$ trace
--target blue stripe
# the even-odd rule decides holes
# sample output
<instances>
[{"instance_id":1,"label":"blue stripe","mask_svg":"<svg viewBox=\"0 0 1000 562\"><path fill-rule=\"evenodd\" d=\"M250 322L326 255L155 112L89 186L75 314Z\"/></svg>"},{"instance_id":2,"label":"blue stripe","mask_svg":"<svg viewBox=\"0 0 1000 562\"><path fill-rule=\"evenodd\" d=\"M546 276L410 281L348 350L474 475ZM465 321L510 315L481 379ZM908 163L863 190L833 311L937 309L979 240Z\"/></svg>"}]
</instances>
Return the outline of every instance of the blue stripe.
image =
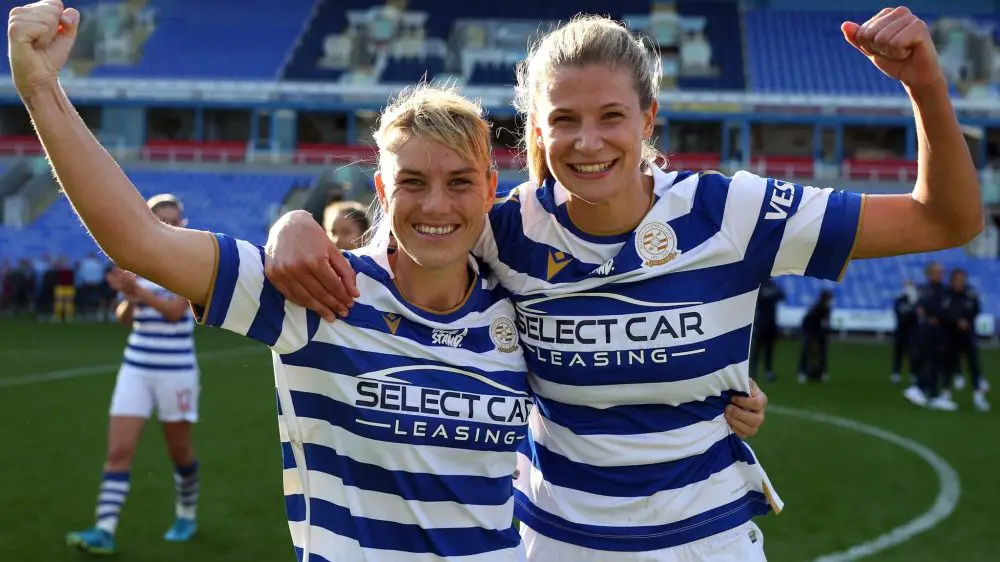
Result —
<instances>
[{"instance_id":1,"label":"blue stripe","mask_svg":"<svg viewBox=\"0 0 1000 562\"><path fill-rule=\"evenodd\" d=\"M410 553L430 553L442 557L468 556L516 548L521 540L513 525L503 530L491 530L478 527L456 528L433 528L423 529L419 526L353 516L349 509L317 498L311 498L309 506L313 526L326 529L337 535L354 539L364 548L400 551ZM286 500L286 509L297 512L304 511L304 505L287 506L291 502L301 504L304 500Z\"/></svg>"},{"instance_id":2,"label":"blue stripe","mask_svg":"<svg viewBox=\"0 0 1000 562\"><path fill-rule=\"evenodd\" d=\"M521 522L542 535L567 543L597 550L627 552L646 552L688 544L740 526L756 516L768 513L770 509L763 494L753 491L734 501L683 520L661 526L600 526L575 523L546 512L531 504L527 497L515 489L515 515Z\"/></svg>"},{"instance_id":3,"label":"blue stripe","mask_svg":"<svg viewBox=\"0 0 1000 562\"><path fill-rule=\"evenodd\" d=\"M280 337L285 315L285 298L265 276L263 280L263 285L259 299L259 306L247 334L250 338L274 347ZM263 272L265 256L263 248L258 246L261 266Z\"/></svg>"},{"instance_id":4,"label":"blue stripe","mask_svg":"<svg viewBox=\"0 0 1000 562\"><path fill-rule=\"evenodd\" d=\"M453 502L468 506L501 506L510 499L514 483L510 475L498 478L472 475L443 475L392 470L376 465L353 460L344 452L320 445L306 443L303 447L305 452L307 468L342 479L345 486L393 495L409 501L432 502ZM282 442L283 469L296 468L290 444Z\"/></svg>"},{"instance_id":5,"label":"blue stripe","mask_svg":"<svg viewBox=\"0 0 1000 562\"><path fill-rule=\"evenodd\" d=\"M133 319L135 325L164 325L181 327L188 326L193 330L193 321L189 318L184 318L178 321L171 321L162 317L156 318L134 318Z\"/></svg>"},{"instance_id":6,"label":"blue stripe","mask_svg":"<svg viewBox=\"0 0 1000 562\"><path fill-rule=\"evenodd\" d=\"M574 435L629 435L665 432L683 428L700 422L712 420L723 413L731 398L730 392L726 391L717 396L708 397L703 401L694 401L681 404L675 407L661 404L637 405L624 405L601 409L563 403L541 396L535 396L535 406L543 417L563 427L572 428Z\"/></svg>"},{"instance_id":7,"label":"blue stripe","mask_svg":"<svg viewBox=\"0 0 1000 562\"><path fill-rule=\"evenodd\" d=\"M174 355L193 354L194 350L193 347L187 348L172 349L156 348L128 344L126 349L144 353L157 354L169 354Z\"/></svg>"},{"instance_id":8,"label":"blue stripe","mask_svg":"<svg viewBox=\"0 0 1000 562\"><path fill-rule=\"evenodd\" d=\"M128 482L130 479L130 472L112 472L108 471L103 473L103 480L109 481L120 482Z\"/></svg>"},{"instance_id":9,"label":"blue stripe","mask_svg":"<svg viewBox=\"0 0 1000 562\"><path fill-rule=\"evenodd\" d=\"M172 364L168 365L152 364L130 360L126 358L124 361L125 364L135 367L153 371L176 371L193 370L197 367L194 363Z\"/></svg>"},{"instance_id":10,"label":"blue stripe","mask_svg":"<svg viewBox=\"0 0 1000 562\"><path fill-rule=\"evenodd\" d=\"M657 383L683 381L697 378L747 360L752 326L748 325L712 339L699 343L667 348L653 346L644 350L617 350L594 352L552 351L521 341L529 371L545 381L572 386L592 386ZM704 352L679 357L672 354L704 348ZM554 365L553 353L558 353L559 364ZM661 335L664 344L669 343L671 338ZM604 366L594 367L602 361ZM651 396L650 400L657 400L657 396ZM660 349L654 356L653 349Z\"/></svg>"},{"instance_id":11,"label":"blue stripe","mask_svg":"<svg viewBox=\"0 0 1000 562\"><path fill-rule=\"evenodd\" d=\"M434 344L432 336L435 328L426 324L413 322L400 315L392 315L400 318L394 333L390 328L385 313L369 305L355 302L347 317L339 320L355 327L367 329L391 335L397 338L404 338L424 347L449 347L444 344ZM490 337L490 329L489 325L478 327L470 327L461 342L461 348L478 353L482 353L494 351L496 346ZM453 328L442 328L444 329L457 330ZM488 321L488 317L483 320Z\"/></svg>"},{"instance_id":12,"label":"blue stripe","mask_svg":"<svg viewBox=\"0 0 1000 562\"><path fill-rule=\"evenodd\" d=\"M308 562L330 562L332 561L318 554L314 550L310 554ZM298 562L303 562L304 551L301 547L293 546Z\"/></svg>"},{"instance_id":13,"label":"blue stripe","mask_svg":"<svg viewBox=\"0 0 1000 562\"><path fill-rule=\"evenodd\" d=\"M646 497L662 491L679 489L700 482L738 462L755 465L755 460L741 440L733 433L710 446L704 453L672 461L643 465L605 466L598 467L576 462L552 452L543 445L535 442L535 454L532 460L534 465L545 474L546 482L558 486L611 497Z\"/></svg>"},{"instance_id":14,"label":"blue stripe","mask_svg":"<svg viewBox=\"0 0 1000 562\"><path fill-rule=\"evenodd\" d=\"M743 260L756 281L761 282L769 278L774 267L774 262L781 245L789 218L795 215L804 196L804 186L783 181L782 190L777 190L776 180L768 178L766 182L765 193L754 231L748 244L746 254ZM784 212L786 218L767 218L768 213L779 213ZM787 208L781 205L790 198L791 202ZM778 198L773 207L771 202L774 197Z\"/></svg>"},{"instance_id":15,"label":"blue stripe","mask_svg":"<svg viewBox=\"0 0 1000 562\"><path fill-rule=\"evenodd\" d=\"M307 341L311 341L315 336L322 320L316 312L306 309L307 333Z\"/></svg>"},{"instance_id":16,"label":"blue stripe","mask_svg":"<svg viewBox=\"0 0 1000 562\"><path fill-rule=\"evenodd\" d=\"M224 323L235 289L238 280L240 265L240 257L236 240L226 234L215 234L218 245L219 257L216 273L216 279L208 309L209 315L204 320L205 325L218 327ZM204 310L196 306L196 313L203 314Z\"/></svg>"},{"instance_id":17,"label":"blue stripe","mask_svg":"<svg viewBox=\"0 0 1000 562\"><path fill-rule=\"evenodd\" d=\"M854 245L860 218L863 198L861 194L842 191L836 191L830 194L816 246L805 271L805 276L834 281L838 280Z\"/></svg>"},{"instance_id":18,"label":"blue stripe","mask_svg":"<svg viewBox=\"0 0 1000 562\"><path fill-rule=\"evenodd\" d=\"M514 425L504 426L474 421L464 418L439 418L365 408L360 408L340 402L331 398L312 393L291 391L293 408L297 416L322 420L356 435L375 441L399 443L414 447L425 446L438 446L488 452L503 452L516 450L519 437L526 437L527 425ZM453 400L470 400L458 392L446 391L440 395L440 402L444 402L446 408L450 409ZM413 422L426 422L426 433L422 436L411 435ZM380 427L359 423L358 419L371 423L382 424L388 427ZM455 436L467 436L466 440L457 440ZM444 433L434 437L440 427Z\"/></svg>"},{"instance_id":19,"label":"blue stripe","mask_svg":"<svg viewBox=\"0 0 1000 562\"><path fill-rule=\"evenodd\" d=\"M488 392L493 395L516 396L510 393L457 373L437 370L437 366L455 368L452 364L438 361L370 351L362 351L320 341L312 341L300 350L280 356L284 365L306 367L353 377L359 377L375 371L405 367L420 367L411 371L393 373L393 377L421 386L438 388L462 392ZM474 366L462 366L463 370L476 374L505 386L525 393L529 392L526 373L522 371L486 371Z\"/></svg>"}]
</instances>

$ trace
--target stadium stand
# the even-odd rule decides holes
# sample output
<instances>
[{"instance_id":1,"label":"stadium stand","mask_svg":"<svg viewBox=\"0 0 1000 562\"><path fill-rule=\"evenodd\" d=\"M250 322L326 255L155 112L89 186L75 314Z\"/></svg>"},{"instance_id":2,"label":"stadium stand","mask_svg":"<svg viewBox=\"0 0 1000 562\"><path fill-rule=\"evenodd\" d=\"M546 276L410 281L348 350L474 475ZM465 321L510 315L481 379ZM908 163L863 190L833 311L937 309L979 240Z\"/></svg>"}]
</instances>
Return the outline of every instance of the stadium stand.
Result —
<instances>
[{"instance_id":1,"label":"stadium stand","mask_svg":"<svg viewBox=\"0 0 1000 562\"><path fill-rule=\"evenodd\" d=\"M312 184L312 175L279 173L254 173L186 172L145 169L131 169L126 172L145 197L160 193L173 193L183 201L191 226L198 229L231 233L235 236L257 243L264 243L275 210L293 187ZM0 226L0 248L4 249L4 257L12 259L30 258L46 253L77 259L97 249L72 210L67 199L62 197L22 231Z\"/></svg>"}]
</instances>

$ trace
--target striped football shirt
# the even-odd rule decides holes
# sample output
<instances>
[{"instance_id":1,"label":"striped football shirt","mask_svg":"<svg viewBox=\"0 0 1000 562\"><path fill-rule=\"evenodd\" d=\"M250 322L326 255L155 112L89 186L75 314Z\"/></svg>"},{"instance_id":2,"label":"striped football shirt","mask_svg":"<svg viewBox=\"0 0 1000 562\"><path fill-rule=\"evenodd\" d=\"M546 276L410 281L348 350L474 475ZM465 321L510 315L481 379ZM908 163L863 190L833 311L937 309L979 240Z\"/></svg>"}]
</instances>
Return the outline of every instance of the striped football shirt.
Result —
<instances>
[{"instance_id":1,"label":"striped football shirt","mask_svg":"<svg viewBox=\"0 0 1000 562\"><path fill-rule=\"evenodd\" d=\"M528 415L532 406L522 352L518 342L512 306L503 290L477 274L462 305L447 313L431 313L405 301L395 287L384 248L370 250L367 255L346 254L356 273L360 295L347 317L328 324L312 312L287 302L264 277L263 248L219 234L217 272L208 306L200 314L201 320L267 344L273 352L287 517L296 554L301 561L330 562L342 560L512 562L524 555L513 521L513 475L517 465L516 449L526 440Z\"/></svg>"},{"instance_id":2,"label":"striped football shirt","mask_svg":"<svg viewBox=\"0 0 1000 562\"><path fill-rule=\"evenodd\" d=\"M197 370L193 335L195 321L190 311L186 311L183 317L177 321L169 321L153 307L141 303L136 305L133 311L132 330L127 340L127 344L124 354L124 364L133 369L149 372L172 372ZM180 298L153 282L142 278L137 278L137 285L163 298Z\"/></svg>"},{"instance_id":3,"label":"striped football shirt","mask_svg":"<svg viewBox=\"0 0 1000 562\"><path fill-rule=\"evenodd\" d=\"M732 395L749 393L748 356L758 288L767 277L790 274L837 280L849 261L864 199L858 194L801 186L740 172L731 178L715 173L665 172L654 168L654 205L633 232L597 237L574 226L566 212L567 190L552 181L538 187L523 185L493 209L475 251L513 295L518 331L524 348L536 405L516 487L516 514L540 539L606 552L608 561L624 551L653 553L695 541L732 529L782 505L752 450L731 431L723 415Z\"/></svg>"}]
</instances>

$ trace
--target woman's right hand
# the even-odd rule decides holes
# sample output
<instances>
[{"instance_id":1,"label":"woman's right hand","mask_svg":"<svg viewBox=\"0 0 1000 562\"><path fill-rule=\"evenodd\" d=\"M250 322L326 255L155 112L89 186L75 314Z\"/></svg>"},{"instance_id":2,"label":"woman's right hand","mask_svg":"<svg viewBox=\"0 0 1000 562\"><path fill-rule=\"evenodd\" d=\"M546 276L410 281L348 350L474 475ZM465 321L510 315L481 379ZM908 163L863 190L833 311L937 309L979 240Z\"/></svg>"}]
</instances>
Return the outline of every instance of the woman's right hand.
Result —
<instances>
[{"instance_id":1,"label":"woman's right hand","mask_svg":"<svg viewBox=\"0 0 1000 562\"><path fill-rule=\"evenodd\" d=\"M327 321L334 321L337 315L346 317L355 297L360 296L356 284L355 273L346 259L328 237L323 229L307 211L292 211L280 218L271 229L265 250L265 273L268 279L287 300L316 312Z\"/></svg>"}]
</instances>

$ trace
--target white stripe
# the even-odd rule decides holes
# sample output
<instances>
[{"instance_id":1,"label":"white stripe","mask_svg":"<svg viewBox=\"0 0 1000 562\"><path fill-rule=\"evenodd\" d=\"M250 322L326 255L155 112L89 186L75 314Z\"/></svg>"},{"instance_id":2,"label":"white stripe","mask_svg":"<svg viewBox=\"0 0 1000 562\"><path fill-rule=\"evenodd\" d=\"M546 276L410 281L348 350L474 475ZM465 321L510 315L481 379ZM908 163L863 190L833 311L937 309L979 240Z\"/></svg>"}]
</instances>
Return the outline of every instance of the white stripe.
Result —
<instances>
[{"instance_id":1,"label":"white stripe","mask_svg":"<svg viewBox=\"0 0 1000 562\"><path fill-rule=\"evenodd\" d=\"M939 491L934 503L929 510L912 520L874 539L854 546L844 551L828 554L817 558L815 562L848 562L869 557L901 544L924 532L933 528L952 514L957 507L961 493L961 487L958 473L946 460L929 448L913 440L877 427L846 418L776 405L768 405L768 411L788 416L822 423L856 431L899 446L917 455L933 469L939 481Z\"/></svg>"},{"instance_id":2,"label":"white stripe","mask_svg":"<svg viewBox=\"0 0 1000 562\"><path fill-rule=\"evenodd\" d=\"M577 435L567 428L541 416L536 408L529 417L529 427L534 441L544 446L552 452L578 463L598 467L639 466L680 460L701 454L731 433L728 424L722 414L713 420L700 422L681 428L663 432L620 435L605 434L595 435Z\"/></svg>"},{"instance_id":3,"label":"white stripe","mask_svg":"<svg viewBox=\"0 0 1000 562\"><path fill-rule=\"evenodd\" d=\"M227 307L224 320L221 327L225 329L245 336L250 328L260 305L259 298L264 285L264 273L258 249L254 246L238 239L235 244L238 251L237 255L230 258L239 260L238 276L231 301L220 305ZM218 268L226 267L226 264L219 262Z\"/></svg>"},{"instance_id":4,"label":"white stripe","mask_svg":"<svg viewBox=\"0 0 1000 562\"><path fill-rule=\"evenodd\" d=\"M321 420L297 416L298 430L303 437L303 442L327 447L335 450L342 454L350 450L350 458L357 462L371 464L389 470L445 476L456 475L477 475L489 478L509 477L514 471L516 464L514 452L492 452L427 445L419 446L403 443L396 443L361 437ZM296 437L290 428L286 428L289 434L289 441L294 443Z\"/></svg>"},{"instance_id":5,"label":"white stripe","mask_svg":"<svg viewBox=\"0 0 1000 562\"><path fill-rule=\"evenodd\" d=\"M175 336L181 334L192 334L195 326L193 319L191 321L166 324L157 322L137 321L133 322L132 330L144 332L152 336L158 335L171 336Z\"/></svg>"},{"instance_id":6,"label":"white stripe","mask_svg":"<svg viewBox=\"0 0 1000 562\"><path fill-rule=\"evenodd\" d=\"M763 206L767 188L767 180L753 174L743 171L739 171L730 180L722 224L722 232L735 248L739 258L733 261L741 261L745 258L750 241L757 226L760 210Z\"/></svg>"},{"instance_id":7,"label":"white stripe","mask_svg":"<svg viewBox=\"0 0 1000 562\"><path fill-rule=\"evenodd\" d=\"M473 365L482 371L526 371L521 353L504 353L494 349L481 353L470 350L445 346L424 346L415 341L372 329L360 328L342 320L332 324L323 323L312 341L332 344L364 352L400 355L417 361L422 360L458 365ZM433 323L421 322L432 327ZM507 318L514 318L512 313Z\"/></svg>"},{"instance_id":8,"label":"white stripe","mask_svg":"<svg viewBox=\"0 0 1000 562\"><path fill-rule=\"evenodd\" d=\"M121 363L114 363L38 373L8 378L0 378L0 388L6 388L24 386L49 381L71 379L117 372L121 367ZM259 350L259 346L253 346L197 353L199 360L211 360L249 354L255 350Z\"/></svg>"},{"instance_id":9,"label":"white stripe","mask_svg":"<svg viewBox=\"0 0 1000 562\"><path fill-rule=\"evenodd\" d=\"M111 491L128 492L130 488L130 484L128 481L104 480L101 485L101 490Z\"/></svg>"},{"instance_id":10,"label":"white stripe","mask_svg":"<svg viewBox=\"0 0 1000 562\"><path fill-rule=\"evenodd\" d=\"M527 329L520 332L521 340L526 344L544 349L556 349L562 353L565 365L570 363L569 352L622 351L658 348L668 348L705 342L745 327L753 321L756 305L756 291L750 292L710 303L662 311L630 314L595 315L591 316L545 315L536 314L525 322ZM578 328L579 335L570 342L557 342L542 340L556 337L556 324L557 320L572 320L574 325L583 320L595 321L608 320L614 324L596 324ZM694 329L689 324L695 314L700 315L701 323ZM677 334L675 338L661 323L664 319L669 323L669 327ZM599 308L598 301L587 305ZM630 332L646 338L630 337ZM531 322L537 318L541 319L537 322Z\"/></svg>"},{"instance_id":11,"label":"white stripe","mask_svg":"<svg viewBox=\"0 0 1000 562\"><path fill-rule=\"evenodd\" d=\"M563 403L601 409L617 406L655 403L675 406L687 402L702 400L710 396L717 396L725 390L749 391L748 372L748 360L693 379L672 382L585 386L560 384L544 380L532 374L532 388L536 394L556 400Z\"/></svg>"},{"instance_id":12,"label":"white stripe","mask_svg":"<svg viewBox=\"0 0 1000 562\"><path fill-rule=\"evenodd\" d=\"M520 549L511 549L466 556L453 556L446 559L429 553L410 553L399 551L362 548L358 542L352 539L338 535L319 527L309 527L303 522L288 522L294 545L303 549L308 542L308 551L323 556L329 560L362 560L369 562L524 562Z\"/></svg>"},{"instance_id":13,"label":"white stripe","mask_svg":"<svg viewBox=\"0 0 1000 562\"><path fill-rule=\"evenodd\" d=\"M102 491L99 496L98 501L101 502L112 502L120 504L124 503L127 497L127 493L107 491Z\"/></svg>"},{"instance_id":14,"label":"white stripe","mask_svg":"<svg viewBox=\"0 0 1000 562\"><path fill-rule=\"evenodd\" d=\"M558 486L550 482L544 482L542 473L535 468L525 456L519 455L519 466L522 476L517 479L515 486L530 499L532 504L546 512L576 523L622 528L666 525L699 515L707 511L732 502L751 491L763 492L758 471L752 466L739 462L711 475L708 479L677 489L661 491L648 496L632 497L611 497Z\"/></svg>"},{"instance_id":15,"label":"white stripe","mask_svg":"<svg viewBox=\"0 0 1000 562\"><path fill-rule=\"evenodd\" d=\"M330 371L300 366L284 365L289 390L310 393L326 397L359 410L371 408L354 404L359 397L357 389L359 378ZM406 387L405 399L402 394L394 397L402 405L419 407L422 387L405 383L396 383ZM457 419L470 419L470 401L463 399L447 406L458 413ZM440 419L456 419L456 416L449 416L443 413L435 413L423 411L421 417ZM512 426L517 427L522 425L523 416L520 420L504 421L490 420L491 424ZM364 375L363 378L378 378L379 374L393 371L398 369L388 369ZM505 397L503 404L513 407L513 403L518 397ZM507 417L508 412L497 407L497 415ZM505 389L526 398L528 393ZM438 390L436 396L440 396L444 391ZM429 368L421 365L421 371ZM444 405L440 405L438 409L444 409ZM434 368L444 370L442 366Z\"/></svg>"},{"instance_id":16,"label":"white stripe","mask_svg":"<svg viewBox=\"0 0 1000 562\"><path fill-rule=\"evenodd\" d=\"M485 505L468 506L450 501L428 502L404 499L396 495L346 486L341 478L315 470L310 470L311 497L327 501L342 507L349 506L352 516L402 524L421 526L426 529L439 528L478 528L492 530L503 530L510 527L513 516L513 496L504 504L495 506ZM287 469L282 472L286 494L298 486L299 479L297 469Z\"/></svg>"},{"instance_id":17,"label":"white stripe","mask_svg":"<svg viewBox=\"0 0 1000 562\"><path fill-rule=\"evenodd\" d=\"M832 189L821 189L805 186L796 213L787 219L779 249L776 254L771 275L803 275L811 259L816 246Z\"/></svg>"}]
</instances>

